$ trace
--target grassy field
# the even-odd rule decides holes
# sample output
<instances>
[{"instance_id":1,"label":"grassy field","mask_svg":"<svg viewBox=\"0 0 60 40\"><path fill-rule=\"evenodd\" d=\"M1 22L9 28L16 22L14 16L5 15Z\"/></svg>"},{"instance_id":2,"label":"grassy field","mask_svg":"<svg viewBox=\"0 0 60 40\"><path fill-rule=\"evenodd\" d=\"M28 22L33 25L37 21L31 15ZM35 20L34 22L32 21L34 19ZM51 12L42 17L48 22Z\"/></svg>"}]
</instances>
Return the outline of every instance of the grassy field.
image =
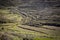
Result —
<instances>
[{"instance_id":1,"label":"grassy field","mask_svg":"<svg viewBox=\"0 0 60 40\"><path fill-rule=\"evenodd\" d=\"M38 27L29 26L20 24L22 23L22 21L23 17L20 15L16 13L14 14L15 13L10 13L10 10L0 9L0 21L2 21L0 24L0 40L59 40L60 38L60 34L59 30L60 32L60 27L48 26L44 25L37 28Z\"/></svg>"}]
</instances>

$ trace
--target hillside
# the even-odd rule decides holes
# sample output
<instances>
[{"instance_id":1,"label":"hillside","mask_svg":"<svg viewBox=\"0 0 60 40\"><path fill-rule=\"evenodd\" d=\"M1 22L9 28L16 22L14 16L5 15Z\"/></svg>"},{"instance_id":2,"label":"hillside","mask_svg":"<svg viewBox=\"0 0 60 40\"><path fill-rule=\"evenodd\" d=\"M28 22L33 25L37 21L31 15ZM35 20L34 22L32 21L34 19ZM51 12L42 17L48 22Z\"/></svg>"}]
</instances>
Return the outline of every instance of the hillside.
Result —
<instances>
[{"instance_id":1,"label":"hillside","mask_svg":"<svg viewBox=\"0 0 60 40\"><path fill-rule=\"evenodd\" d=\"M57 27L56 26L54 27L54 26L41 25L39 24L40 26L37 26L37 27L36 26L28 26L28 24L26 25L25 22L23 21L24 19L25 18L26 20L25 21L26 21L26 23L28 23L31 22L31 21L29 21L29 19L26 18L26 17L23 17L23 15L21 15L21 14L19 15L19 12L18 13L11 12L11 10L8 10L8 9L0 9L0 34L2 35L0 37L1 40L25 40L26 39L26 40L40 40L41 39L41 40L46 40L47 39L47 40L55 40L55 37L57 38L57 40L59 40L60 37L59 37L60 35L59 34L60 32L59 31L60 31L60 27L57 26ZM36 25L38 23L41 23L37 21L32 20L32 23L34 22L34 25ZM29 18L30 18L30 17ZM28 21L27 20L28 20ZM40 20L39 21L40 21ZM33 24L32 24L33 25ZM28 36L28 37L27 37Z\"/></svg>"},{"instance_id":2,"label":"hillside","mask_svg":"<svg viewBox=\"0 0 60 40\"><path fill-rule=\"evenodd\" d=\"M46 0L48 1L44 0L43 1L41 0L0 0L0 40L59 40L60 38L60 1L59 0L51 1L53 0L50 1Z\"/></svg>"}]
</instances>

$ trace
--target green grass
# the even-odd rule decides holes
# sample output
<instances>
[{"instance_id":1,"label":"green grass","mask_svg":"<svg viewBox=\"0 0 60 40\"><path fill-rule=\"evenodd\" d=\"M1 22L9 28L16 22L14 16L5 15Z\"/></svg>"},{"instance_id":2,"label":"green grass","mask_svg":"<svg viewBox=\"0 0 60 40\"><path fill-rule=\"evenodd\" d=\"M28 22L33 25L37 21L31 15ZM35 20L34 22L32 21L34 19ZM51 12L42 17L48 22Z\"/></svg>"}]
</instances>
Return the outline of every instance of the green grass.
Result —
<instances>
[{"instance_id":1,"label":"green grass","mask_svg":"<svg viewBox=\"0 0 60 40\"><path fill-rule=\"evenodd\" d=\"M34 40L53 40L55 39L47 38L34 38Z\"/></svg>"}]
</instances>

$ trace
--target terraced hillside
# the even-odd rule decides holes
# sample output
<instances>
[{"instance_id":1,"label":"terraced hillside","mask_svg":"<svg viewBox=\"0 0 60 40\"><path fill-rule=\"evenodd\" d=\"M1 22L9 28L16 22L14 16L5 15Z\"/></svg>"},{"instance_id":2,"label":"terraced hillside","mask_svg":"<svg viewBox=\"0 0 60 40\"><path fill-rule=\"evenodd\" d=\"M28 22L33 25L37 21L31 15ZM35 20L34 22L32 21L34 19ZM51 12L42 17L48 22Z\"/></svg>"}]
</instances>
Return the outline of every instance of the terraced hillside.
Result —
<instances>
[{"instance_id":1,"label":"terraced hillside","mask_svg":"<svg viewBox=\"0 0 60 40\"><path fill-rule=\"evenodd\" d=\"M60 31L60 27L57 26L56 28L55 26L47 26L47 25L41 25L37 27L36 26L29 26L29 25L26 25L25 24L23 25L23 19L25 18L22 15L19 14L19 12L18 13L13 13L13 12L11 12L10 10L7 9L0 9L0 40L59 40L60 39L60 32L59 31ZM29 22L28 20L27 22ZM29 20L29 19L28 19Z\"/></svg>"},{"instance_id":2,"label":"terraced hillside","mask_svg":"<svg viewBox=\"0 0 60 40\"><path fill-rule=\"evenodd\" d=\"M60 0L0 0L0 40L60 40Z\"/></svg>"},{"instance_id":3,"label":"terraced hillside","mask_svg":"<svg viewBox=\"0 0 60 40\"><path fill-rule=\"evenodd\" d=\"M46 8L42 10L38 10L28 9L29 8L25 9L26 8L21 9L17 8L17 10L13 9L10 10L14 12L12 13L17 12L22 15L24 19L23 20L24 23L22 24L27 25L33 26L36 25L34 26L39 25L39 26L42 25L47 25L56 26L60 26L60 13L59 15L60 11L59 12L60 8L54 7L56 8L53 7L49 7L51 8Z\"/></svg>"}]
</instances>

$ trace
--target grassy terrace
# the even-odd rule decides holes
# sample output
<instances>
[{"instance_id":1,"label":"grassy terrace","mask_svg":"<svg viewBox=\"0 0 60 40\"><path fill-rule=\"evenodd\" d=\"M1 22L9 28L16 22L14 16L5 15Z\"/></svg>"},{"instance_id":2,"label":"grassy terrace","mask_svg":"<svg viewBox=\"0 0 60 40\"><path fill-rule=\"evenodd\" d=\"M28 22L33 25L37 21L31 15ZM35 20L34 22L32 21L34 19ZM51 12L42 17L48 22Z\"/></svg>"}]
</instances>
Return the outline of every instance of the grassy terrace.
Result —
<instances>
[{"instance_id":1,"label":"grassy terrace","mask_svg":"<svg viewBox=\"0 0 60 40\"><path fill-rule=\"evenodd\" d=\"M20 15L16 13L14 14L13 13L10 13L10 11L9 10L5 10L5 9L0 9L0 21L2 21L2 22L0 22L0 40L59 40L60 36L59 34L60 32L59 31L60 31L60 29L58 27L53 27L52 28L47 26L41 26L42 27L36 28L36 27L31 27L26 25L21 25L23 17ZM56 32L58 32L56 33ZM4 22L4 23L3 22ZM56 34L55 33L56 33ZM57 33L58 33L58 34Z\"/></svg>"}]
</instances>

